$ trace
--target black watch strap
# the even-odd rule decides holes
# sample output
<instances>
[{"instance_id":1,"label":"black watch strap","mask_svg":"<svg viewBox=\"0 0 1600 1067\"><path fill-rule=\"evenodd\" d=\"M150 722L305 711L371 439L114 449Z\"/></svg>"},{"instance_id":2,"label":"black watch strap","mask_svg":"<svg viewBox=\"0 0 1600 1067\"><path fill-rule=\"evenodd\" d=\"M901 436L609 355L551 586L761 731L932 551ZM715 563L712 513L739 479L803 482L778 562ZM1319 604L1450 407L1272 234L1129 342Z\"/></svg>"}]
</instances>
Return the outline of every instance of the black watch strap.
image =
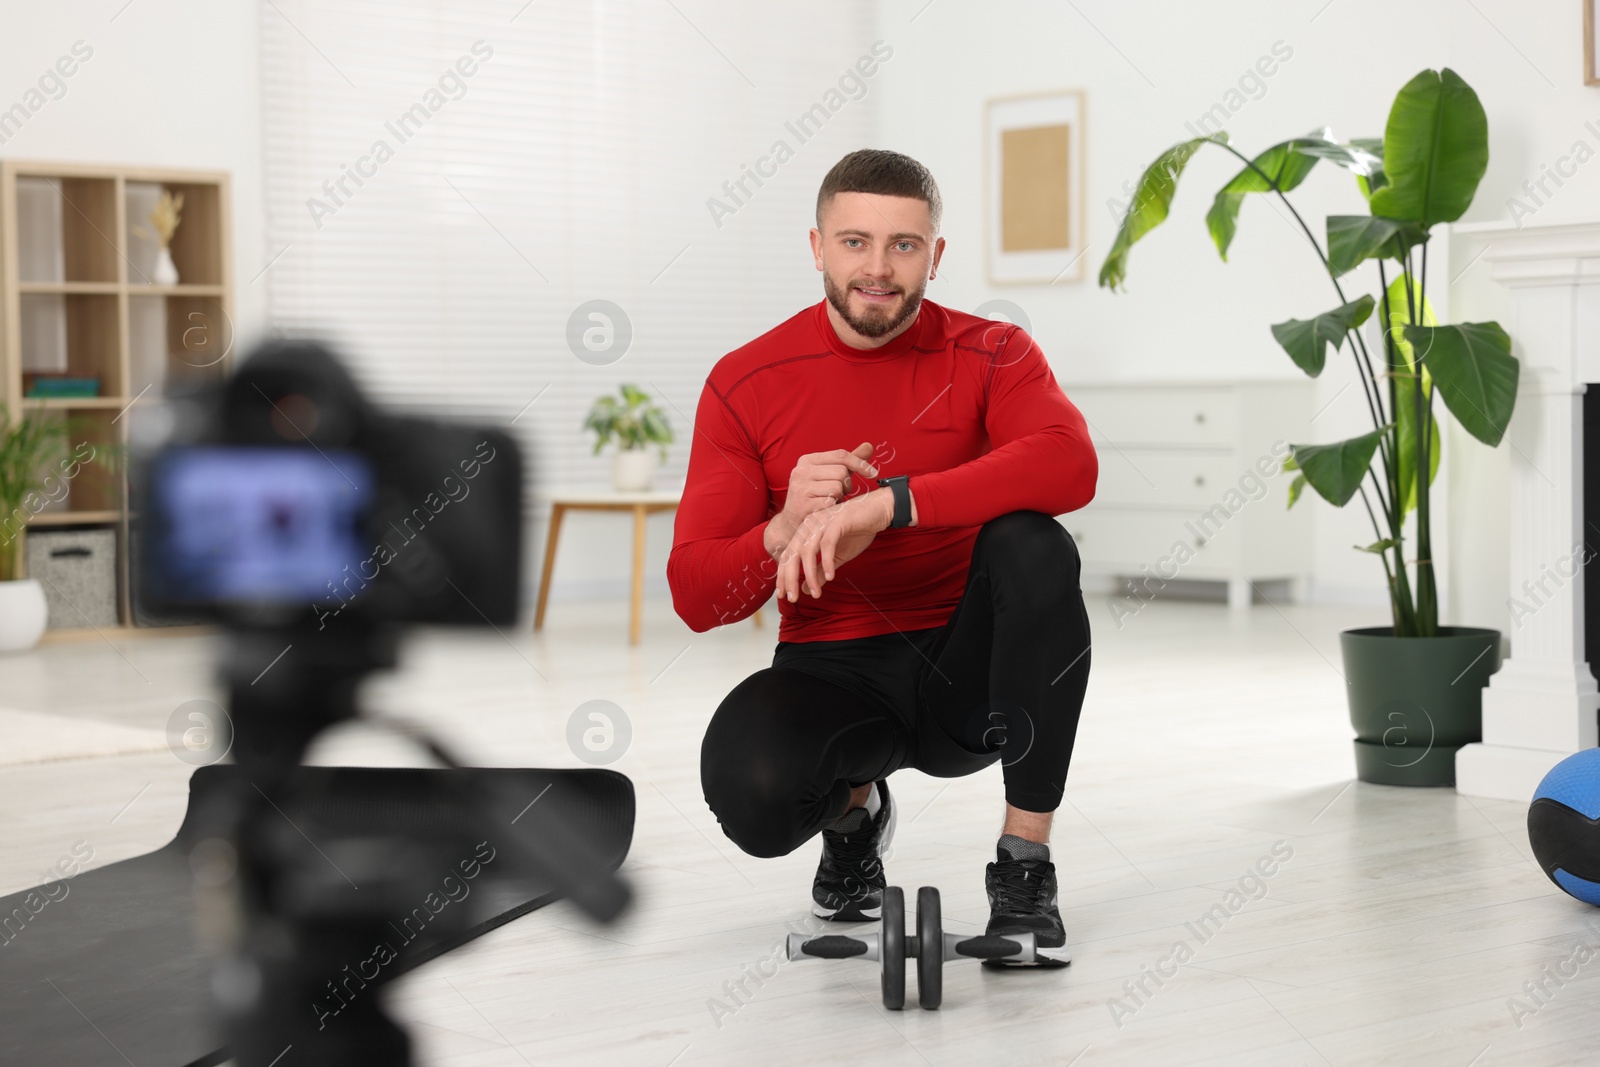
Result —
<instances>
[{"instance_id":1,"label":"black watch strap","mask_svg":"<svg viewBox=\"0 0 1600 1067\"><path fill-rule=\"evenodd\" d=\"M877 479L879 487L889 487L893 495L893 514L889 528L901 528L911 525L911 500L907 475Z\"/></svg>"}]
</instances>

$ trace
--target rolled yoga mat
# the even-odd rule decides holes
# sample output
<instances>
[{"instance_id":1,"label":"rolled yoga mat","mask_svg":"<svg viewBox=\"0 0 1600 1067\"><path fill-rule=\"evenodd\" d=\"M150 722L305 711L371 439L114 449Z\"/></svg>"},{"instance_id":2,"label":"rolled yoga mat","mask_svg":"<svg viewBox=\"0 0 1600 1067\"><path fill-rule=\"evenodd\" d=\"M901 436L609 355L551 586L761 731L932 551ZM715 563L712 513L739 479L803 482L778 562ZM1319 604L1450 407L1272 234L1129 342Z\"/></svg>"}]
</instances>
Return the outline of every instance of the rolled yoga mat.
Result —
<instances>
[{"instance_id":1,"label":"rolled yoga mat","mask_svg":"<svg viewBox=\"0 0 1600 1067\"><path fill-rule=\"evenodd\" d=\"M0 898L0 1064L155 1065L206 1067L227 1060L210 1018L210 963L197 941L188 851L218 799L239 782L241 773L235 765L200 767L191 778L188 809L176 839L158 851ZM312 842L354 832L402 835L407 830L439 823L437 798L455 774L492 788L496 799L483 819L482 840L505 842L507 834L530 843L533 820L520 817L533 804L583 839L611 871L622 865L631 844L635 815L633 784L622 774L602 769L448 769L308 767L299 770L294 801L284 813ZM442 907L467 908L465 934L432 935L418 917L395 928L395 958L382 967L386 977L402 973L560 897L549 885L488 861L467 884L458 871L454 890L441 889Z\"/></svg>"}]
</instances>

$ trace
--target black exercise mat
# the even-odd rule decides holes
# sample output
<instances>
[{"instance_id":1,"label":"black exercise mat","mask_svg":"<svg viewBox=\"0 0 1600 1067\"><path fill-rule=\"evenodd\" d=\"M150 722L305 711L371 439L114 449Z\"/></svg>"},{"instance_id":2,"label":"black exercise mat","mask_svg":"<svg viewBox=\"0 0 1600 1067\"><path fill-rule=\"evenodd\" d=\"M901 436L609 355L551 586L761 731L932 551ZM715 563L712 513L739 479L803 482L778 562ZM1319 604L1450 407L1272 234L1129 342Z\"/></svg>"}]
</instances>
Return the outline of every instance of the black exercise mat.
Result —
<instances>
[{"instance_id":1,"label":"black exercise mat","mask_svg":"<svg viewBox=\"0 0 1600 1067\"><path fill-rule=\"evenodd\" d=\"M238 767L202 767L193 775L185 820L175 840L156 852L85 872L60 882L0 897L0 1065L207 1067L227 1059L207 1018L209 966L197 943L187 852L209 802L238 777ZM429 824L438 812L423 799L436 795L440 776L467 775L495 785L499 806L539 803L541 813L571 828L615 871L631 847L636 803L631 781L616 772L598 769L517 769L303 768L298 803L285 813L314 841L320 828L357 826L385 833ZM558 894L528 879L498 876L492 862L483 865L464 896L443 906L469 909L470 930L456 938L431 937L419 921L382 973L396 975L558 898ZM491 812L483 838L502 840L533 825L513 808Z\"/></svg>"}]
</instances>

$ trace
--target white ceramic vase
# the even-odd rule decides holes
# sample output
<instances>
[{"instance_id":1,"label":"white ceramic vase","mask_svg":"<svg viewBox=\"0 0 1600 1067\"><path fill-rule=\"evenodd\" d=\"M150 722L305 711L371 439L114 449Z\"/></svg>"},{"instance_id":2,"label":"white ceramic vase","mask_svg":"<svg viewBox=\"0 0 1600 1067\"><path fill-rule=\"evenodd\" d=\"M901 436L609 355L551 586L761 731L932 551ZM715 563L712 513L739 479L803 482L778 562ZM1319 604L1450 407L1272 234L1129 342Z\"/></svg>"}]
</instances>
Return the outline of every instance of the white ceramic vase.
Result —
<instances>
[{"instance_id":1,"label":"white ceramic vase","mask_svg":"<svg viewBox=\"0 0 1600 1067\"><path fill-rule=\"evenodd\" d=\"M653 449L621 449L614 455L612 471L613 487L619 491L624 492L648 490L657 466L657 454Z\"/></svg>"},{"instance_id":2,"label":"white ceramic vase","mask_svg":"<svg viewBox=\"0 0 1600 1067\"><path fill-rule=\"evenodd\" d=\"M36 645L46 628L48 620L48 606L40 582L36 579L20 579L0 582L0 652L26 650Z\"/></svg>"},{"instance_id":3,"label":"white ceramic vase","mask_svg":"<svg viewBox=\"0 0 1600 1067\"><path fill-rule=\"evenodd\" d=\"M170 286L179 284L179 275L168 247L161 247L158 252L153 270L152 283L161 286Z\"/></svg>"}]
</instances>

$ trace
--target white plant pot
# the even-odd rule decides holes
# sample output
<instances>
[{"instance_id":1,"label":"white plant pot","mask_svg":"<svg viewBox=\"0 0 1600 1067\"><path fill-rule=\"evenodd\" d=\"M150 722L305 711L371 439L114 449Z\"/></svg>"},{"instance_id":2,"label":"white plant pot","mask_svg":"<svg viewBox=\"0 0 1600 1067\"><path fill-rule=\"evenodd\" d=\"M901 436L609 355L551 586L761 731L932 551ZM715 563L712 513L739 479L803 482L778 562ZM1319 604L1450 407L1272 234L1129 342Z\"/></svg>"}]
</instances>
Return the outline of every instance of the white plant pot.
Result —
<instances>
[{"instance_id":1,"label":"white plant pot","mask_svg":"<svg viewBox=\"0 0 1600 1067\"><path fill-rule=\"evenodd\" d=\"M48 606L40 582L34 578L0 582L0 651L19 651L31 648L36 645L46 628L48 620Z\"/></svg>"},{"instance_id":2,"label":"white plant pot","mask_svg":"<svg viewBox=\"0 0 1600 1067\"><path fill-rule=\"evenodd\" d=\"M163 246L158 252L154 266L152 280L154 284L162 286L178 285L179 281L179 275L169 249Z\"/></svg>"},{"instance_id":3,"label":"white plant pot","mask_svg":"<svg viewBox=\"0 0 1600 1067\"><path fill-rule=\"evenodd\" d=\"M613 457L612 478L614 489L624 492L648 490L658 462L655 451L647 448L620 450Z\"/></svg>"}]
</instances>

